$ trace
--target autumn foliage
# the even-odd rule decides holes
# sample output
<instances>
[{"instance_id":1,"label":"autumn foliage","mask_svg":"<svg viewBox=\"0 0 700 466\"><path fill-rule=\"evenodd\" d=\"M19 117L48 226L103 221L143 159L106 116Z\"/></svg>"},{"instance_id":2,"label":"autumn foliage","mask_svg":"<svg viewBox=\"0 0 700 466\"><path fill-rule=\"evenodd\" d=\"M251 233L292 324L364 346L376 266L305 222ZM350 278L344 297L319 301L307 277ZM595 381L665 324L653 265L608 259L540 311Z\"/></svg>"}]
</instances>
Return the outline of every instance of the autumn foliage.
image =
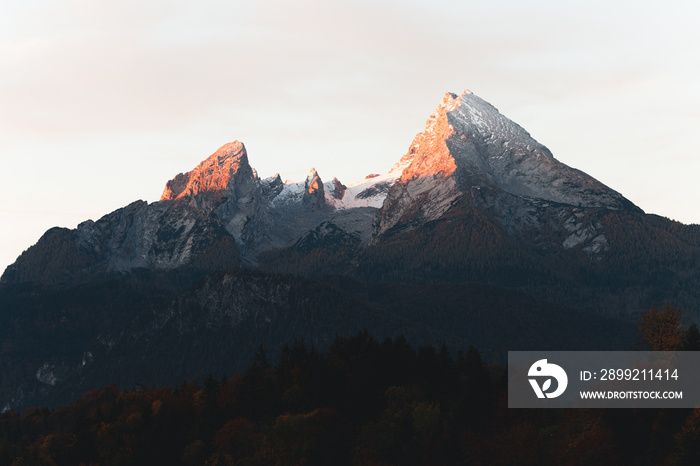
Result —
<instances>
[{"instance_id":1,"label":"autumn foliage","mask_svg":"<svg viewBox=\"0 0 700 466\"><path fill-rule=\"evenodd\" d=\"M652 308L643 314L640 320L639 327L642 337L648 348L653 351L674 351L681 350L683 346L687 329L687 325L683 320L683 310L670 305L667 305L661 309L657 306Z\"/></svg>"},{"instance_id":2,"label":"autumn foliage","mask_svg":"<svg viewBox=\"0 0 700 466\"><path fill-rule=\"evenodd\" d=\"M115 385L85 393L76 403L53 411L33 408L22 413L8 412L0 415L0 464L18 465L360 465L629 464L698 464L699 414L691 410L532 410L507 408L505 367L485 364L475 347L451 357L446 347L412 349L402 337L380 341L363 332L351 338L338 337L324 355L300 342L285 347L278 361L272 365L262 346L246 372L218 380L210 376L201 382L186 382L176 388L134 387L122 390Z\"/></svg>"}]
</instances>

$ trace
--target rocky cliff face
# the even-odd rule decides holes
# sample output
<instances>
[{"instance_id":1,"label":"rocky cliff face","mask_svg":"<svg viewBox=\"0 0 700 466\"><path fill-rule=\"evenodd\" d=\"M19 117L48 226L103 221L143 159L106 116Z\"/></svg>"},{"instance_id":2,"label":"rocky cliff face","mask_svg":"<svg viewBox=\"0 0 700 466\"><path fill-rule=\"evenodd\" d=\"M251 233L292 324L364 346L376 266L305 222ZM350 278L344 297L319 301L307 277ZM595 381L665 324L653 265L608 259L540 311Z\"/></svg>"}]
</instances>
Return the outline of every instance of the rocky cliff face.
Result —
<instances>
[{"instance_id":1,"label":"rocky cliff face","mask_svg":"<svg viewBox=\"0 0 700 466\"><path fill-rule=\"evenodd\" d=\"M204 216L194 207L185 203L172 204L138 201L113 212L96 221L88 220L80 224L75 230L51 229L33 246L26 251L3 274L2 281L7 283L26 282L73 282L87 280L107 275L124 273L139 269L164 270L186 267L209 269L237 267L240 263L238 246L219 219L214 216Z\"/></svg>"},{"instance_id":2,"label":"rocky cliff face","mask_svg":"<svg viewBox=\"0 0 700 466\"><path fill-rule=\"evenodd\" d=\"M161 203L186 204L204 216L214 218L220 222L234 239L244 253L259 241L259 233L272 223L264 207L265 202L262 184L249 163L246 149L240 141L234 141L221 147L191 171L177 176L168 182L161 197Z\"/></svg>"},{"instance_id":3,"label":"rocky cliff face","mask_svg":"<svg viewBox=\"0 0 700 466\"><path fill-rule=\"evenodd\" d=\"M249 164L245 147L240 141L234 141L223 146L188 173L180 173L172 180L168 181L160 200L173 200L200 195L210 196L220 201L224 194L235 189L237 184L244 184L246 180L255 178L253 171Z\"/></svg>"}]
</instances>

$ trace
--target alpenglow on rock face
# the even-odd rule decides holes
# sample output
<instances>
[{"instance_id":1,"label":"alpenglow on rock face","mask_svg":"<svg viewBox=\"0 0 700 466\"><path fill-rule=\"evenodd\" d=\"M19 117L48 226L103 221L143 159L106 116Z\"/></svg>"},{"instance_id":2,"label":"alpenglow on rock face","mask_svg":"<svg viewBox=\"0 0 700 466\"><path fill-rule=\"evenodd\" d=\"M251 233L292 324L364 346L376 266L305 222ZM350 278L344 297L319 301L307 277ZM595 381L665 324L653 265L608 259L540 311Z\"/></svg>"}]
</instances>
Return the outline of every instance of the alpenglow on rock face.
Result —
<instances>
[{"instance_id":1,"label":"alpenglow on rock face","mask_svg":"<svg viewBox=\"0 0 700 466\"><path fill-rule=\"evenodd\" d=\"M608 243L598 222L581 219L583 209L640 210L618 193L589 176L556 160L547 148L535 141L525 130L498 112L496 108L468 91L459 96L448 92L426 123L425 129L415 137L408 151L386 175L370 175L363 181L346 185L334 177L326 183L313 168L305 181L284 183L279 175L261 180L249 163L246 147L239 140L224 145L189 172L179 174L167 183L159 202L149 204L141 202L112 213L95 222L87 221L73 231L50 232L5 272L3 281L73 279L88 271L123 272L138 268L173 269L217 255L215 250L226 243L226 260L215 261L217 267L236 266L240 263L255 266L261 252L290 246L301 240L306 245L322 231L332 231L342 244L378 244L386 237L441 218L458 206L479 209L515 236L547 226L564 235L556 247L567 249L580 247L592 254L603 253ZM51 274L37 267L41 262L53 264ZM63 243L57 256L56 242Z\"/></svg>"},{"instance_id":2,"label":"alpenglow on rock face","mask_svg":"<svg viewBox=\"0 0 700 466\"><path fill-rule=\"evenodd\" d=\"M235 176L253 178L253 173L248 161L246 149L242 143L236 140L221 147L213 154L202 162L193 170L185 174L179 174L172 180L167 183L160 200L173 200L187 196L193 196L201 193L210 192L221 194L229 188L229 184L235 182Z\"/></svg>"}]
</instances>

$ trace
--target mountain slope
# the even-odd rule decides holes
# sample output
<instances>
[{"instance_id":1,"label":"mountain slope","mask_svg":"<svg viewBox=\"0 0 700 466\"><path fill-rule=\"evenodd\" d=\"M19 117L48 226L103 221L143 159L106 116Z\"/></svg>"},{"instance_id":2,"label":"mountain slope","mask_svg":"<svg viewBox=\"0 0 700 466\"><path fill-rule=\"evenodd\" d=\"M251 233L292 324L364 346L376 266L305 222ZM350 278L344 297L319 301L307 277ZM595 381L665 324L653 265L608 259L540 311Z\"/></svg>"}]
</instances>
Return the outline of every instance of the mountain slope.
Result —
<instances>
[{"instance_id":1,"label":"mountain slope","mask_svg":"<svg viewBox=\"0 0 700 466\"><path fill-rule=\"evenodd\" d=\"M245 366L261 342L273 351L297 337L321 347L337 333L353 334L364 327L380 337L404 333L414 344L446 342L459 350L474 342L491 358L502 358L506 349L629 349L638 313L654 304L668 302L700 317L700 226L687 226L643 212L620 194L586 174L557 161L545 147L483 100L466 91L462 96L448 93L391 172L346 185L335 178L325 182L313 168L302 182L283 182L279 175L261 180L250 164L245 146L237 141L225 145L188 172L167 182L160 202L139 201L73 229L51 229L19 258L0 278L0 407L64 402L84 390L111 382L169 384Z\"/></svg>"},{"instance_id":2,"label":"mountain slope","mask_svg":"<svg viewBox=\"0 0 700 466\"><path fill-rule=\"evenodd\" d=\"M212 216L203 216L196 207L183 203L149 203L138 201L115 211L94 222L90 220L83 222L74 230L55 228L48 231L37 243L22 254L2 275L2 282L11 283L32 282L55 283L74 283L86 281L107 275L125 273L140 269L163 270L185 267L208 270L235 267L240 263L238 246L219 220Z\"/></svg>"}]
</instances>

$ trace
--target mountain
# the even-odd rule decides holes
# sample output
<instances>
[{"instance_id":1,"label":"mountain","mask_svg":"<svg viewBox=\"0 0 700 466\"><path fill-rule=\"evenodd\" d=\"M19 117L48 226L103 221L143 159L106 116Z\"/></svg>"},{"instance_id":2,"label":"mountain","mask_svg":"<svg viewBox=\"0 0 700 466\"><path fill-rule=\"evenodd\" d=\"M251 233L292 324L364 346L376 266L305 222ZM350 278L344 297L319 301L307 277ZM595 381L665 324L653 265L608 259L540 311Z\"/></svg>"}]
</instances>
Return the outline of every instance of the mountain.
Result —
<instances>
[{"instance_id":1,"label":"mountain","mask_svg":"<svg viewBox=\"0 0 700 466\"><path fill-rule=\"evenodd\" d=\"M386 175L372 175L347 187L335 178L325 183L313 168L304 182L283 184L279 175L262 180L250 165L244 144L237 141L224 145L188 173L180 173L167 183L160 201L149 205L141 200L95 221L84 222L74 231L53 229L3 273L2 282L46 281L73 282L88 279L96 273L124 272L140 268L165 269L195 266L199 261L211 262L210 270L257 264L259 253L292 245L309 234L318 235L318 227L327 223L334 232L358 239L363 244L376 244L400 231L409 230L446 216L448 212L465 203L492 218L512 236L547 227L566 235L559 245L546 243L545 248L580 248L594 256L609 246L600 222L582 221L583 213L595 209L641 213L630 201L593 178L556 160L549 150L483 100L466 90L461 96L448 93L411 144L409 151Z\"/></svg>"},{"instance_id":2,"label":"mountain","mask_svg":"<svg viewBox=\"0 0 700 466\"><path fill-rule=\"evenodd\" d=\"M417 135L402 161L407 164L398 182L392 186L375 227L375 235L380 235L391 229L398 229L419 219L419 223L440 218L466 194L480 209L493 212L502 224L512 230L538 220L527 208L559 206L572 206L641 212L636 206L619 194L581 171L571 168L556 160L547 148L538 143L522 128L499 113L497 109L466 90L461 96L447 93L437 109L427 121L425 131Z\"/></svg>"},{"instance_id":3,"label":"mountain","mask_svg":"<svg viewBox=\"0 0 700 466\"><path fill-rule=\"evenodd\" d=\"M227 143L190 171L167 182L159 202L138 201L94 221L84 221L75 230L52 228L5 270L0 281L0 408L21 408L42 403L54 406L71 401L83 391L115 381L125 387L138 383L169 384L246 367L261 342L275 355L284 344L301 337L323 350L336 333L348 335L365 328L381 338L403 334L414 344L448 344L454 351L475 343L491 360L503 360L508 349L629 349L635 338L635 321L641 310L665 301L685 308L692 316L700 315L700 225L684 225L644 212L611 188L555 159L548 149L482 99L466 91L460 96L448 93L392 170L347 185L335 178L325 182L314 168L299 182L283 181L279 174L263 180L251 166L242 142Z\"/></svg>"},{"instance_id":4,"label":"mountain","mask_svg":"<svg viewBox=\"0 0 700 466\"><path fill-rule=\"evenodd\" d=\"M483 100L467 91L460 96L448 93L411 144L409 151L386 176L374 175L347 187L335 178L325 184L314 168L302 183L283 183L279 175L262 180L250 165L244 144L237 141L224 145L188 173L181 173L166 183L160 202L150 204L140 201L112 213L95 222L83 222L75 231L51 230L3 274L2 282L43 281L76 281L96 273L123 272L139 268L170 269L197 264L197 260L207 260L211 250L220 251L210 269L231 268L244 264L256 266L259 253L291 245L296 241L308 242L307 234L318 236L318 227L358 239L364 244L375 244L400 231L409 230L441 218L457 206L467 204L489 215L512 236L546 225L567 235L558 247L568 249L578 246L593 256L609 246L599 223L580 221L583 212L595 209L641 213L630 201L593 178L556 160L549 150Z\"/></svg>"}]
</instances>

